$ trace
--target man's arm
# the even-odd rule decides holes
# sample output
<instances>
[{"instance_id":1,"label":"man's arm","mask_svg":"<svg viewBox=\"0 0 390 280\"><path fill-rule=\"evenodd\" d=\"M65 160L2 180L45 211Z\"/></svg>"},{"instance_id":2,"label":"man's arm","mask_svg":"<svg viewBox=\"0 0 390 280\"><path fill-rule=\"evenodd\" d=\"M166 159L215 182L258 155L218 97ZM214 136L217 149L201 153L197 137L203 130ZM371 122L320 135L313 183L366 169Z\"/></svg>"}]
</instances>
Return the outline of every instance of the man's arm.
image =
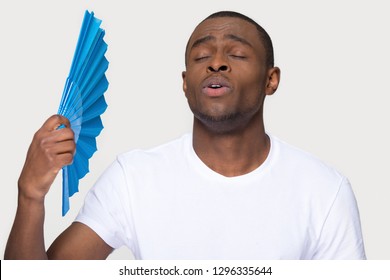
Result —
<instances>
[{"instance_id":1,"label":"man's arm","mask_svg":"<svg viewBox=\"0 0 390 280\"><path fill-rule=\"evenodd\" d=\"M78 223L74 223L62 234L57 239L53 244L47 254L44 243L44 218L45 212L44 201L45 197L58 173L64 165L71 164L75 150L74 135L70 127L69 121L65 118L58 115L54 115L48 119L36 133L30 146L27 155L26 160L18 182L18 204L15 219L7 244L5 252L4 259L46 259L51 258L74 259L86 259L106 258L112 250L99 236L86 226ZM62 123L67 127L62 129L57 129Z\"/></svg>"},{"instance_id":2,"label":"man's arm","mask_svg":"<svg viewBox=\"0 0 390 280\"><path fill-rule=\"evenodd\" d=\"M83 259L87 260L100 259L106 259L113 249L102 240L94 231L84 224L75 221L71 226L66 229L53 243L50 247L47 253L49 259Z\"/></svg>"},{"instance_id":3,"label":"man's arm","mask_svg":"<svg viewBox=\"0 0 390 280\"><path fill-rule=\"evenodd\" d=\"M339 259L351 260L358 259L366 259L364 244L362 234L360 219L357 202L349 182L345 177L340 185L339 189L325 220L320 234L315 253L312 259L330 259L334 260Z\"/></svg>"}]
</instances>

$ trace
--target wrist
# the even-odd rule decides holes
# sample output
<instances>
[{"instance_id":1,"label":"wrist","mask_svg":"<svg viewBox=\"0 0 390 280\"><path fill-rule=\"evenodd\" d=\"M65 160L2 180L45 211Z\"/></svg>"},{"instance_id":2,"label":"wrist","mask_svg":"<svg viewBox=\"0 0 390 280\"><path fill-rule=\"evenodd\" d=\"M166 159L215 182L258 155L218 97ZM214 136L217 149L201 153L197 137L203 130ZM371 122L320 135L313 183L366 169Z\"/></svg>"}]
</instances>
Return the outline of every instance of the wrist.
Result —
<instances>
[{"instance_id":1,"label":"wrist","mask_svg":"<svg viewBox=\"0 0 390 280\"><path fill-rule=\"evenodd\" d=\"M28 191L29 188L27 188L21 187L19 184L18 189L19 189L18 196L18 204L26 204L31 205L35 204L37 205L44 204L45 195L40 194L40 192L35 191Z\"/></svg>"},{"instance_id":2,"label":"wrist","mask_svg":"<svg viewBox=\"0 0 390 280\"><path fill-rule=\"evenodd\" d=\"M27 201L42 203L44 202L44 199L47 193L49 188L44 185L43 186L41 180L36 180L34 177L30 176L23 176L23 174L19 177L18 184L18 197Z\"/></svg>"}]
</instances>

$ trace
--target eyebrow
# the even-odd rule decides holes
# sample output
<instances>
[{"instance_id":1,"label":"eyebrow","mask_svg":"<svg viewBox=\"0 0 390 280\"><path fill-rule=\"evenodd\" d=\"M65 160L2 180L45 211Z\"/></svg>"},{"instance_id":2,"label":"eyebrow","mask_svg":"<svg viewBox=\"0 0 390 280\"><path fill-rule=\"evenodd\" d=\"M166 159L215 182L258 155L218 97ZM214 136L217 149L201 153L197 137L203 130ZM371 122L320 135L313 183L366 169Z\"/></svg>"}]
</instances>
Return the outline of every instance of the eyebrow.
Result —
<instances>
[{"instance_id":1,"label":"eyebrow","mask_svg":"<svg viewBox=\"0 0 390 280\"><path fill-rule=\"evenodd\" d=\"M217 39L213 36L209 35L208 36L202 37L198 39L192 44L191 49L198 47L200 45L212 40L213 40Z\"/></svg>"},{"instance_id":2,"label":"eyebrow","mask_svg":"<svg viewBox=\"0 0 390 280\"><path fill-rule=\"evenodd\" d=\"M232 34L228 34L223 37L234 41L239 42L252 48L253 48L252 44L250 42L243 38Z\"/></svg>"},{"instance_id":3,"label":"eyebrow","mask_svg":"<svg viewBox=\"0 0 390 280\"><path fill-rule=\"evenodd\" d=\"M228 39L234 41L239 42L243 44L253 48L252 44L250 42L243 38L236 35L231 34L227 34L223 36L225 37L223 38ZM200 39L194 40L196 41L192 44L191 49L198 47L200 45L205 43L209 41L215 41L216 39L216 37L211 35L207 35L207 36L199 38Z\"/></svg>"}]
</instances>

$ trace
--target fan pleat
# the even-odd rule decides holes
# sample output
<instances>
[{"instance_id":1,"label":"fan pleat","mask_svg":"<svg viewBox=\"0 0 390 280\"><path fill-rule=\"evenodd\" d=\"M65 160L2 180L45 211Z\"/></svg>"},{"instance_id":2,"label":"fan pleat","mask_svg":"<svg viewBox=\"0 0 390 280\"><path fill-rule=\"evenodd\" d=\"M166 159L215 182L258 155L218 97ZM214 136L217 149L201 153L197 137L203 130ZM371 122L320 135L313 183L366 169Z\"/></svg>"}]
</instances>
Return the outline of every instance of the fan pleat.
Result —
<instances>
[{"instance_id":1,"label":"fan pleat","mask_svg":"<svg viewBox=\"0 0 390 280\"><path fill-rule=\"evenodd\" d=\"M80 135L81 136L94 137L98 136L103 128L103 124L100 117L96 117L84 123L84 128L81 130Z\"/></svg>"},{"instance_id":2,"label":"fan pleat","mask_svg":"<svg viewBox=\"0 0 390 280\"><path fill-rule=\"evenodd\" d=\"M68 187L69 189L69 197L73 196L77 191L78 193L78 186L79 182L77 174L76 166L77 165L73 164L72 165L68 167L68 171L69 183Z\"/></svg>"},{"instance_id":3,"label":"fan pleat","mask_svg":"<svg viewBox=\"0 0 390 280\"><path fill-rule=\"evenodd\" d=\"M93 157L92 156L97 149L97 145L95 137L91 137L80 135L78 140L77 147L83 151L81 151L79 152L83 154L87 156L87 158Z\"/></svg>"},{"instance_id":4,"label":"fan pleat","mask_svg":"<svg viewBox=\"0 0 390 280\"><path fill-rule=\"evenodd\" d=\"M100 116L106 109L108 105L107 104L103 96L100 97L100 98L96 100L97 101L93 103L86 112L84 112L83 116L83 120L86 121L90 120L97 116Z\"/></svg>"}]
</instances>

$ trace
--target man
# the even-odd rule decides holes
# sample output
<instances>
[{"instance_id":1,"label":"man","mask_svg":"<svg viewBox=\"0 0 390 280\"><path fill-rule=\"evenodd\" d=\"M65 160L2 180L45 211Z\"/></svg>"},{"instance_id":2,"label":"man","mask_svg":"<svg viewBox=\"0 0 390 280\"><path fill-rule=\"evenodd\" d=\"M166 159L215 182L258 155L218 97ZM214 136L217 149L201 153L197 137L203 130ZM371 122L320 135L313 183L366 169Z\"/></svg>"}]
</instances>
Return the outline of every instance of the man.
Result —
<instances>
[{"instance_id":1,"label":"man","mask_svg":"<svg viewBox=\"0 0 390 280\"><path fill-rule=\"evenodd\" d=\"M5 253L6 258L49 259L105 259L114 249L126 245L138 259L365 259L365 254L356 202L347 179L315 158L265 133L263 118L263 104L266 95L271 95L277 90L281 71L274 66L272 42L265 30L247 16L232 12L219 12L208 17L196 27L188 42L185 59L186 71L182 74L184 92L194 116L193 133L166 144L147 151L132 151L119 156L107 170L88 194L84 205L74 223L60 235L46 252L43 240L44 198L61 166L71 163L75 148L72 132L66 119L60 116L50 117L33 138L19 182L19 200L17 213ZM68 128L56 130L59 124L65 124Z\"/></svg>"}]
</instances>

